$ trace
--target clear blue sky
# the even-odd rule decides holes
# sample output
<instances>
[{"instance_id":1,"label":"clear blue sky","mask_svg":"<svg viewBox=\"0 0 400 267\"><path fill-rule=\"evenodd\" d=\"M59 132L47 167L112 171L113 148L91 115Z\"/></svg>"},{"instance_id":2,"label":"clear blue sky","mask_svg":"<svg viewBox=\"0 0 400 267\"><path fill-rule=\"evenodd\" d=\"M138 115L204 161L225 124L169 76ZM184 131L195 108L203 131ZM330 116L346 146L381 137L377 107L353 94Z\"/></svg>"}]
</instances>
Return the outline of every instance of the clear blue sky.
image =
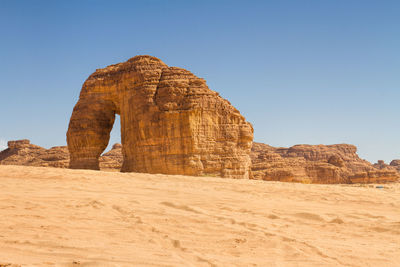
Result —
<instances>
[{"instance_id":1,"label":"clear blue sky","mask_svg":"<svg viewBox=\"0 0 400 267\"><path fill-rule=\"evenodd\" d=\"M400 156L400 1L337 0L257 1L91 1L37 1L0 0L0 137L1 141L28 138L35 144L47 147L66 144L65 135L72 110L84 81L95 69L126 60L136 55L147 54L159 57L168 65L186 68L198 76L206 79L209 87L229 99L254 126L255 140L275 146L291 146L297 144L320 144L351 143L358 146L360 157L373 161L384 158L385 162ZM119 124L112 131L111 143L119 142Z\"/></svg>"}]
</instances>

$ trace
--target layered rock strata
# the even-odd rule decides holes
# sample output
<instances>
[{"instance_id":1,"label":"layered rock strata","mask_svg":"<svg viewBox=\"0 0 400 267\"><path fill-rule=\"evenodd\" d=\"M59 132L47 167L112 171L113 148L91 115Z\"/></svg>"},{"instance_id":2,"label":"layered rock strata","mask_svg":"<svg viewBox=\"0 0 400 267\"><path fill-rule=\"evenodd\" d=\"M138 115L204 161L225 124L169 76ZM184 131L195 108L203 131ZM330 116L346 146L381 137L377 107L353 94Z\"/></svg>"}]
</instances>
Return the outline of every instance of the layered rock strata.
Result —
<instances>
[{"instance_id":1,"label":"layered rock strata","mask_svg":"<svg viewBox=\"0 0 400 267\"><path fill-rule=\"evenodd\" d=\"M357 148L353 145L344 144L332 145L298 145L288 148L278 148L260 143L253 143L251 156L252 160L252 178L257 179L273 181L332 184L339 183L381 183L398 181L400 177L398 172L393 168L389 167L381 168L374 167L372 164L365 160L360 159L356 152Z\"/></svg>"},{"instance_id":2,"label":"layered rock strata","mask_svg":"<svg viewBox=\"0 0 400 267\"><path fill-rule=\"evenodd\" d=\"M67 141L71 159L69 168L99 169L99 157L106 147L116 114L121 116L121 135L123 160L122 171L173 174L198 175L213 175L222 177L249 178L251 161L249 156L253 138L253 128L238 111L230 103L208 88L204 79L199 78L187 70L175 67L169 67L159 59L149 56L137 56L123 63L116 64L97 70L83 84L79 100L73 110L67 134Z\"/></svg>"}]
</instances>

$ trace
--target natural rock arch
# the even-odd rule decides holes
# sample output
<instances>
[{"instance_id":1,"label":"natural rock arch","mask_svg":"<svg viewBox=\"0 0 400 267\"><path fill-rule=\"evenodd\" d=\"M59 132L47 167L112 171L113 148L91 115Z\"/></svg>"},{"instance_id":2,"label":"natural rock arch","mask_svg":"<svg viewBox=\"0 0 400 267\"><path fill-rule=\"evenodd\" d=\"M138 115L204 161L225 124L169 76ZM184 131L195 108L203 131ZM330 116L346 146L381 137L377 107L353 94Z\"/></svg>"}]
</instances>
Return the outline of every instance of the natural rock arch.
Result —
<instances>
[{"instance_id":1,"label":"natural rock arch","mask_svg":"<svg viewBox=\"0 0 400 267\"><path fill-rule=\"evenodd\" d=\"M224 177L249 178L251 161L249 156L253 138L253 128L238 111L229 102L207 87L205 80L197 77L187 70L175 67L169 67L159 59L149 56L137 56L123 63L116 64L97 70L83 84L79 100L73 110L67 134L67 141L71 159L69 168L99 169L99 157L108 144L110 132L114 122L115 114L119 114L121 119L121 138L124 161L121 171L128 172L138 172L193 175L214 175Z\"/></svg>"}]
</instances>

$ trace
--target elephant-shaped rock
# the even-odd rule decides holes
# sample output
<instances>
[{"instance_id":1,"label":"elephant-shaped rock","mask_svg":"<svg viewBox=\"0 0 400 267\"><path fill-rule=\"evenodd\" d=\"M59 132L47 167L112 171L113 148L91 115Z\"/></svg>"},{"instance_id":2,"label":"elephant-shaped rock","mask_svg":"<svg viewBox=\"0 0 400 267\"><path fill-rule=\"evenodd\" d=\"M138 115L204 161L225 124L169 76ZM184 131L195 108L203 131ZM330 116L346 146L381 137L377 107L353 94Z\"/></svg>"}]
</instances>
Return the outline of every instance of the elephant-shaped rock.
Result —
<instances>
[{"instance_id":1,"label":"elephant-shaped rock","mask_svg":"<svg viewBox=\"0 0 400 267\"><path fill-rule=\"evenodd\" d=\"M68 149L70 153L70 168L99 170L99 157L107 146L116 115L120 115L123 162L121 172L136 172L193 175L207 175L236 178L249 178L251 163L250 154L253 138L253 127L227 100L220 97L218 93L209 89L204 79L199 78L185 69L168 66L157 58L150 56L136 56L123 63L116 64L97 70L84 82L79 99L73 110L67 134Z\"/></svg>"}]
</instances>

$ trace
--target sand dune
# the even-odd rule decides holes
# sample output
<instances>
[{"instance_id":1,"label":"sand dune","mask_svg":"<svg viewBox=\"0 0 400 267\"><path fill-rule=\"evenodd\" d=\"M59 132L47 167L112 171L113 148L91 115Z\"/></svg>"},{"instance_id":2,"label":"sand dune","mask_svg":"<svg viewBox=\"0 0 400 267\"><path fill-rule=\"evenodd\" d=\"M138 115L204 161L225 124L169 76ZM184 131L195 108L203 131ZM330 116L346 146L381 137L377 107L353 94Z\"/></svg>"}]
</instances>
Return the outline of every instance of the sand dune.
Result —
<instances>
[{"instance_id":1,"label":"sand dune","mask_svg":"<svg viewBox=\"0 0 400 267\"><path fill-rule=\"evenodd\" d=\"M0 263L28 266L238 266L400 266L400 184L391 184L379 189L375 186L327 185L313 185L204 177L193 177L107 172L14 166L0 166Z\"/></svg>"}]
</instances>

